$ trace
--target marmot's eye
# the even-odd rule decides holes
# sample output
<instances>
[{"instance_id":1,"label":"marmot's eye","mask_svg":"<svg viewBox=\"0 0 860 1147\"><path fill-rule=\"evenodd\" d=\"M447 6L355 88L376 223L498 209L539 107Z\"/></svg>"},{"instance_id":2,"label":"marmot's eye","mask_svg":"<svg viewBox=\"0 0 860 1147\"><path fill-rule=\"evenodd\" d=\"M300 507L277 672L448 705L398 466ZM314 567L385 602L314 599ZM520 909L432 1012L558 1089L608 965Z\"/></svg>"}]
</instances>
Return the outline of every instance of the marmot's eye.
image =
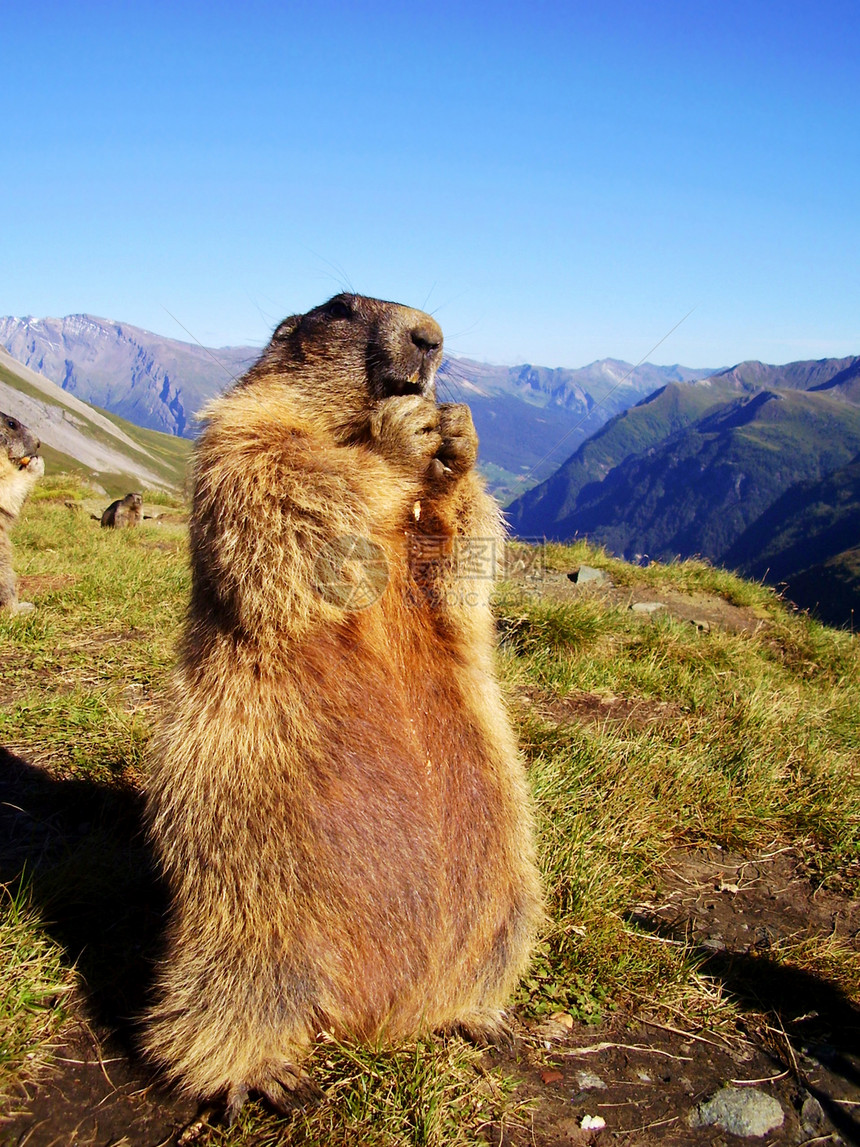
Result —
<instances>
[{"instance_id":1,"label":"marmot's eye","mask_svg":"<svg viewBox=\"0 0 860 1147\"><path fill-rule=\"evenodd\" d=\"M12 418L8 418L6 422L7 428L14 431L18 429L18 425L16 421Z\"/></svg>"},{"instance_id":2,"label":"marmot's eye","mask_svg":"<svg viewBox=\"0 0 860 1147\"><path fill-rule=\"evenodd\" d=\"M341 300L336 300L329 305L327 309L327 313L330 318L337 319L348 319L352 317L352 311L350 307Z\"/></svg>"}]
</instances>

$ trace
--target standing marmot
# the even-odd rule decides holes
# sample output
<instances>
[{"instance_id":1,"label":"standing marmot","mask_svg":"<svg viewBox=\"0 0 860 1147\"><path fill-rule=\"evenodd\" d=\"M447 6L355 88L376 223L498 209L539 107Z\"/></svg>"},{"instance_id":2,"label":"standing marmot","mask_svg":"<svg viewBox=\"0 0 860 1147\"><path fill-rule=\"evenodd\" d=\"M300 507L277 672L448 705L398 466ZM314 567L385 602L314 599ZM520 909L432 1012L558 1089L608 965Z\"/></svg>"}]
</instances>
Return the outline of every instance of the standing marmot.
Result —
<instances>
[{"instance_id":1,"label":"standing marmot","mask_svg":"<svg viewBox=\"0 0 860 1147\"><path fill-rule=\"evenodd\" d=\"M102 528L113 528L134 527L139 525L142 518L142 493L128 493L121 499L115 501L108 506L101 515L100 524Z\"/></svg>"},{"instance_id":2,"label":"standing marmot","mask_svg":"<svg viewBox=\"0 0 860 1147\"><path fill-rule=\"evenodd\" d=\"M253 1089L281 1109L313 1090L300 1064L316 1034L395 1041L432 1029L460 1028L481 1037L499 1030L503 1006L526 964L541 911L527 788L494 675L487 554L502 538L499 513L473 470L478 444L467 406L435 403L434 376L442 355L442 332L429 315L394 304L346 294L280 325L259 361L230 392L210 403L197 449L191 533L192 597L172 706L158 736L148 800L148 826L173 899L166 945L144 1039L146 1051L199 1097L222 1095L232 1118ZM471 552L478 568L457 568L457 553Z\"/></svg>"},{"instance_id":3,"label":"standing marmot","mask_svg":"<svg viewBox=\"0 0 860 1147\"><path fill-rule=\"evenodd\" d=\"M16 579L12 566L12 548L8 532L16 520L26 499L36 482L44 473L44 461L37 453L41 445L40 440L25 426L12 416L0 412L0 608L15 612L27 612L33 609L32 603L18 601Z\"/></svg>"}]
</instances>

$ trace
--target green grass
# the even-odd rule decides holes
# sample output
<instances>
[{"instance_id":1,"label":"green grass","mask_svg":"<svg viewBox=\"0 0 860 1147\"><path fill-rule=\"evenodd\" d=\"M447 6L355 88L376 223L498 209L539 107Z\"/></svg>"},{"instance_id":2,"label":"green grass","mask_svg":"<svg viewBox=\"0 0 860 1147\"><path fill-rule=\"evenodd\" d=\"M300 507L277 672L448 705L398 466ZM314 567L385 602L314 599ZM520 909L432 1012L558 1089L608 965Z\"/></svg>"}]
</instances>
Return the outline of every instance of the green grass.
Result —
<instances>
[{"instance_id":1,"label":"green grass","mask_svg":"<svg viewBox=\"0 0 860 1147\"><path fill-rule=\"evenodd\" d=\"M662 947L624 923L625 912L646 894L666 853L676 846L713 844L749 852L778 842L796 846L824 880L860 859L860 775L858 771L860 658L856 640L786 610L772 591L699 562L636 569L580 543L575 547L548 546L547 566L565 571L585 562L608 569L617 584L719 596L767 621L752 633L733 633L717 628L705 634L664 614L645 624L590 597L555 603L509 592L501 596L502 665L519 721L540 819L539 839L553 925L520 1000L538 1011L561 1005L586 1019L607 999L615 1006L641 998L708 1008L711 997L700 994L688 951ZM639 721L587 722L558 719L565 699L583 695L624 699L640 716ZM538 695L554 717L519 699Z\"/></svg>"},{"instance_id":2,"label":"green grass","mask_svg":"<svg viewBox=\"0 0 860 1147\"><path fill-rule=\"evenodd\" d=\"M708 634L666 615L647 620L589 596L559 601L500 586L500 672L515 715L537 807L540 851L550 922L516 1000L526 1018L563 1010L593 1022L626 1005L683 1014L687 1022L730 1017L729 1006L684 945L659 943L630 920L632 909L659 886L661 865L671 849L715 843L747 852L779 844L795 846L822 882L855 872L860 855L860 777L858 773L860 657L856 640L787 610L773 591L702 563L684 562L638 570L582 544L546 547L548 569L566 571L584 563L605 567L619 587L717 597L748 610L760 624L738 634L714 626ZM104 795L100 817L69 844L47 851L40 877L40 904L55 910L87 886L93 903L140 904L140 843L129 841L111 795L136 800L145 779L145 755L160 692L165 689L189 589L186 531L179 525L144 524L139 530L107 531L64 503L84 496L73 480L56 478L45 496L29 501L14 536L17 569L38 609L28 617L0 619L0 656L4 665L0 742L65 785L86 781ZM434 1040L403 1049L376 1051L323 1043L310 1066L330 1098L292 1123L287 1139L283 1124L251 1104L236 1127L210 1140L226 1144L462 1144L481 1141L489 1126L517 1116L510 1082L484 1071L476 1054L458 1040ZM135 962L135 917L116 924L123 941L106 953L87 951L85 930L79 946L41 920L23 894L2 899L0 946L13 974L4 981L0 1015L11 1033L0 1068L9 1081L49 1060L47 1038L62 1024L73 962L87 985L118 991L110 977ZM858 992L857 960L825 939L787 947L777 957ZM627 719L604 719L599 700L622 699ZM598 700L593 720L576 717L575 704L585 696ZM70 822L77 825L79 790L70 787Z\"/></svg>"},{"instance_id":3,"label":"green grass","mask_svg":"<svg viewBox=\"0 0 860 1147\"><path fill-rule=\"evenodd\" d=\"M4 970L0 982L0 1105L13 1094L13 1089L32 1080L49 1052L49 1040L62 1024L66 1014L65 1002L73 987L73 974L63 963L60 948L44 936L37 913L31 906L26 889L22 889L14 895L0 885L0 966Z\"/></svg>"},{"instance_id":4,"label":"green grass","mask_svg":"<svg viewBox=\"0 0 860 1147\"><path fill-rule=\"evenodd\" d=\"M345 1045L329 1039L319 1044L307 1066L328 1097L323 1104L299 1113L290 1125L287 1139L283 1121L268 1114L256 1103L245 1108L235 1127L211 1140L227 1147L278 1147L289 1142L290 1147L356 1147L460 1147L487 1140L483 1137L490 1125L497 1128L517 1119L518 1105L512 1099L514 1080L483 1069L480 1052L458 1039L434 1039L394 1049L377 1049Z\"/></svg>"}]
</instances>

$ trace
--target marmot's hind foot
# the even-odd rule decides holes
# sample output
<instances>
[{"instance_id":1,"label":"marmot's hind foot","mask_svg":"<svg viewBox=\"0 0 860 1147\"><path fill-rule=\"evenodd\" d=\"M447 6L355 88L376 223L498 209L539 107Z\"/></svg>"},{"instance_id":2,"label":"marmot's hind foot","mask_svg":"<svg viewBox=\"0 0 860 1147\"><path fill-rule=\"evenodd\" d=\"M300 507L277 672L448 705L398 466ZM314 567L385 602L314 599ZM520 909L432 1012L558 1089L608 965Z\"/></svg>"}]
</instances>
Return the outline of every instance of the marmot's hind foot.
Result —
<instances>
[{"instance_id":1,"label":"marmot's hind foot","mask_svg":"<svg viewBox=\"0 0 860 1147\"><path fill-rule=\"evenodd\" d=\"M309 1074L300 1068L289 1064L284 1064L263 1083L258 1084L259 1090L273 1108L284 1115L300 1107L311 1106L319 1102L324 1093Z\"/></svg>"},{"instance_id":2,"label":"marmot's hind foot","mask_svg":"<svg viewBox=\"0 0 860 1147\"><path fill-rule=\"evenodd\" d=\"M459 1036L479 1048L494 1048L502 1051L513 1052L516 1041L515 1032L502 1013L492 1013L486 1016L474 1017L468 1020L459 1022L452 1026L451 1033Z\"/></svg>"},{"instance_id":3,"label":"marmot's hind foot","mask_svg":"<svg viewBox=\"0 0 860 1147\"><path fill-rule=\"evenodd\" d=\"M307 1072L291 1064L285 1064L262 1079L255 1080L251 1086L244 1084L233 1085L227 1093L224 1117L229 1126L233 1125L244 1107L251 1092L259 1094L271 1108L280 1114L289 1114L298 1108L312 1105L320 1101L324 1093Z\"/></svg>"}]
</instances>

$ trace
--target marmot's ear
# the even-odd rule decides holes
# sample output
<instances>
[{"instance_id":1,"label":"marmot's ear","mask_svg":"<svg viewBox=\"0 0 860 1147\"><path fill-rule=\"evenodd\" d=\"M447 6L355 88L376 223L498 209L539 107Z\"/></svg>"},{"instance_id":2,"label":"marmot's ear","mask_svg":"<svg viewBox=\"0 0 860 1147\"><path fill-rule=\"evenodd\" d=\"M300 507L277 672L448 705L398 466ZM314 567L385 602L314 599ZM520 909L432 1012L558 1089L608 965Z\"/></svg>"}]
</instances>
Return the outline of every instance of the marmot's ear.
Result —
<instances>
[{"instance_id":1,"label":"marmot's ear","mask_svg":"<svg viewBox=\"0 0 860 1147\"><path fill-rule=\"evenodd\" d=\"M299 325L302 315L293 315L283 320L273 333L272 337L272 341L283 341L289 338Z\"/></svg>"}]
</instances>

